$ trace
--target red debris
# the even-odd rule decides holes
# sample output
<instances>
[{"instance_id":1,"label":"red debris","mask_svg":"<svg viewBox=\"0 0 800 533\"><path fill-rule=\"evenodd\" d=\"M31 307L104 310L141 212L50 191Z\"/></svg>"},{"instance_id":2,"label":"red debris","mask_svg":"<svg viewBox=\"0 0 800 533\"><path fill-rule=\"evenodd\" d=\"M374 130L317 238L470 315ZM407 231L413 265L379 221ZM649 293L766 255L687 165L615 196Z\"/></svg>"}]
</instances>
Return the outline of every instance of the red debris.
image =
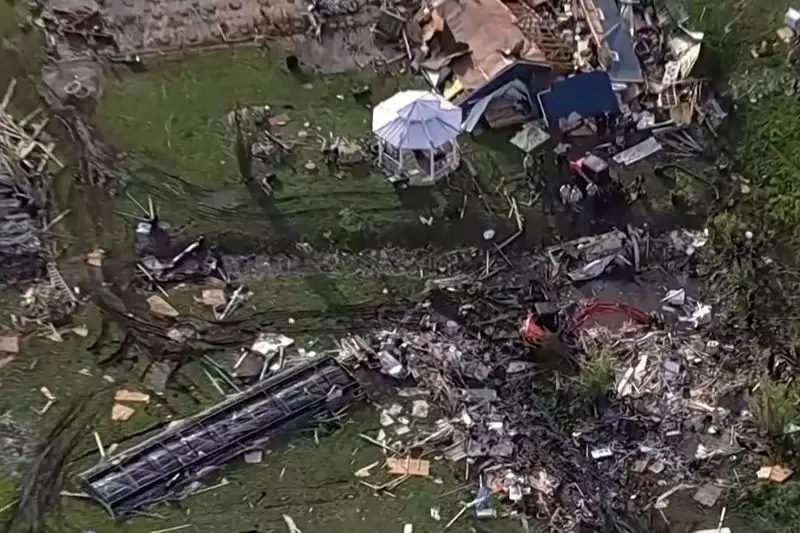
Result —
<instances>
[{"instance_id":1,"label":"red debris","mask_svg":"<svg viewBox=\"0 0 800 533\"><path fill-rule=\"evenodd\" d=\"M522 335L525 342L530 345L535 346L541 346L545 340L549 337L549 333L546 329L539 325L532 313L529 313L522 329Z\"/></svg>"},{"instance_id":2,"label":"red debris","mask_svg":"<svg viewBox=\"0 0 800 533\"><path fill-rule=\"evenodd\" d=\"M621 314L626 316L633 321L643 325L650 325L652 322L652 317L647 313L626 303L612 302L605 302L592 299L583 301L578 308L571 316L566 327L566 332L570 333L581 327L589 320L599 314Z\"/></svg>"}]
</instances>

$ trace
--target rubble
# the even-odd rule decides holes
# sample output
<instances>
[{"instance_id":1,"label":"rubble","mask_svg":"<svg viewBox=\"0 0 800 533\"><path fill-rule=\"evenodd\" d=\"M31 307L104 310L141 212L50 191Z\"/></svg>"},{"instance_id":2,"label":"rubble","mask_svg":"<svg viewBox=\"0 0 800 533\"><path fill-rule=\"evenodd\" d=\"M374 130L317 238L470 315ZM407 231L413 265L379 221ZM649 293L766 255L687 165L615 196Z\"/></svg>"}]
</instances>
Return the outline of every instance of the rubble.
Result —
<instances>
[{"instance_id":1,"label":"rubble","mask_svg":"<svg viewBox=\"0 0 800 533\"><path fill-rule=\"evenodd\" d=\"M202 477L240 455L250 464L262 462L266 440L338 416L360 393L364 368L391 384L398 398L379 410L379 433L360 437L384 451L390 482L375 486L366 479L388 474L377 461L353 472L359 483L386 495L410 478L425 483L436 461L462 462L475 496L447 519L446 531L468 513L481 521L506 516L545 517L554 531L633 531L649 511L664 509L675 492L699 488L693 498L704 507L716 507L724 492L708 471L734 460L753 466L754 433L748 413L720 406L720 374L735 349L712 330L719 304L705 303L688 283L664 282L652 305L594 294L612 274L638 281L668 259L692 264L708 241L708 233L678 229L660 238L630 226L553 245L542 254L504 249L525 230L516 200L506 194L518 232L505 239L501 227L482 230L483 245L443 259L388 249L373 257L315 252L307 243L296 243L302 254L241 259L233 273L382 272L426 279L425 301L399 301L366 318L324 317L360 332L340 339L337 361L283 334L263 331L234 315L250 295L245 285L228 274L218 248L202 235L185 235L159 218L150 200L136 217L136 291L146 290L151 313L167 318L134 325L184 355L202 344L225 352L222 360L202 353L196 358L207 380L224 399L217 405L128 450L115 454L79 475L84 488L118 518L201 491ZM394 95L401 103L390 117L373 116L378 165L391 173L390 181L429 185L460 168L459 132L516 125L512 144L525 153L525 177L543 173L540 155L554 158L570 179L558 183L561 200L573 214L636 200L636 192L620 190L619 173L648 159L696 157L707 152L727 114L703 81L691 78L705 36L688 29L679 8L665 9L650 1L617 4L614 0L579 0L537 10L535 3L463 0L422 5L412 18L397 5L383 5L373 33L406 49L410 64L427 78L433 90ZM103 56L170 46L172 35L198 45L212 36L230 44L256 31L256 24L206 26L217 7L200 2L201 34L162 34L162 23L143 13L138 42L130 41L132 28L103 5L82 13L55 6L42 16L52 36L72 35ZM288 113L260 105L232 111L225 123L239 135L246 120L250 153L261 163L256 178L265 195L273 195L271 163L293 155L295 143L315 132L308 123L292 142L275 132L292 122ZM367 9L358 2L313 2L309 9L289 8L281 20L319 40L342 17ZM324 163L335 168L362 162L369 154L363 139L319 135ZM30 141L19 156L34 168L55 159L40 133L47 121L7 124L8 134ZM52 263L41 263L52 279L48 286L31 286L24 298L27 308L44 317L40 300L56 293L71 310L78 300ZM170 286L198 282L204 287L196 299L212 311L214 321L181 314L168 302ZM110 419L123 423L152 398L150 394L120 388L115 395ZM163 395L178 362L154 360L141 381L151 394ZM589 361L610 361L610 379L584 398L578 391ZM64 90L74 101L87 98L99 88L76 78ZM793 471L778 465L759 470L759 478L783 484ZM253 13L232 5L217 15L240 21ZM102 270L106 255L100 248L86 255L87 265ZM6 190L11 210L22 208L17 183ZM207 334L208 328L242 327L239 336ZM322 162L300 160L297 164L324 177ZM303 70L299 58L291 54L286 68ZM423 225L437 227L439 218L419 215ZM44 387L45 412L57 399ZM300 532L292 517L283 515L289 531ZM30 244L38 251L43 225ZM412 138L421 121L427 136ZM607 320L608 314L622 315L622 324ZM441 520L438 506L430 508L431 518ZM630 501L649 501L637 509Z\"/></svg>"},{"instance_id":2,"label":"rubble","mask_svg":"<svg viewBox=\"0 0 800 533\"><path fill-rule=\"evenodd\" d=\"M154 214L148 221L142 222L137 226L137 247L140 257L138 266L148 282L161 284L174 283L192 280L201 281L214 275L223 280L227 279L223 269L221 258L202 236L191 241L179 235L170 234L171 230L169 224L159 221Z\"/></svg>"},{"instance_id":3,"label":"rubble","mask_svg":"<svg viewBox=\"0 0 800 533\"><path fill-rule=\"evenodd\" d=\"M17 82L13 79L0 103L0 241L2 248L0 255L0 282L9 284L29 282L45 274L46 252L44 240L46 207L43 186L42 173L46 168L52 146L46 154L37 149L43 145L37 140L47 122L47 116L35 124L29 124L37 117L32 114L19 120L11 115L9 107Z\"/></svg>"},{"instance_id":4,"label":"rubble","mask_svg":"<svg viewBox=\"0 0 800 533\"><path fill-rule=\"evenodd\" d=\"M550 280L549 294L563 294L548 307L527 298L522 306L508 293L500 300L488 286L468 282L444 292L459 314L440 315L442 292L410 311L400 327L342 341L340 359L372 367L395 381L401 393L408 385L429 391L432 409L440 418L426 424L409 426L403 413L413 411L414 402L393 404L381 412L381 433L377 441L396 463L402 463L409 450L426 450L451 462L465 461L471 479L484 477L492 495L490 500L521 513L547 512L553 526L564 530L632 528L643 519L645 511L632 512L626 503L648 491L642 485L671 487L647 507L664 510L674 492L702 487L695 497L703 506L714 507L721 498L723 489L696 467L698 461L747 464L757 458L746 450L756 433L748 413L719 407L720 385L713 385L719 361L732 347L713 338L705 320L690 320L698 308L712 309L698 302L689 287L669 289L654 299L649 314L625 302L574 301L575 292L553 290L576 283L570 276L547 275L553 272L572 272L561 265L568 261L583 263L610 256L624 258L623 268L644 270L656 256L666 261L681 261L690 245L702 246L702 233L679 232L656 239L632 227L627 233L619 231L563 244L547 252L537 269ZM612 381L605 392L591 400L601 415L584 418L580 413L586 400L575 396L577 389L565 384L583 363L601 353L613 364ZM481 517L493 517L498 509L481 495L482 504L465 505ZM495 323L490 318L509 310L518 320ZM622 314L624 322L608 322L607 313ZM530 342L534 326L541 336L537 342ZM554 358L556 369L546 370L546 360ZM604 486L604 497L598 498L595 487ZM641 476L642 481L632 484L629 476ZM527 324L523 324L525 308L530 309ZM462 513L451 518L450 527Z\"/></svg>"}]
</instances>

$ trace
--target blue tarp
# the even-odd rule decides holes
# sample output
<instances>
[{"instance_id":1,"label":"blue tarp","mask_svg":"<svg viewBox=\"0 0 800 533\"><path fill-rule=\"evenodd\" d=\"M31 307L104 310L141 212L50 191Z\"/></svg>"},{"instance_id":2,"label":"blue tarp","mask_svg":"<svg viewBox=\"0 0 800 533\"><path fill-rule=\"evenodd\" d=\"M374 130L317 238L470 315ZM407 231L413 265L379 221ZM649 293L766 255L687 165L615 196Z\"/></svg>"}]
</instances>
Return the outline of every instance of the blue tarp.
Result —
<instances>
[{"instance_id":1,"label":"blue tarp","mask_svg":"<svg viewBox=\"0 0 800 533\"><path fill-rule=\"evenodd\" d=\"M631 83L642 83L644 79L639 60L635 53L633 40L631 36L631 30L627 22L622 16L615 0L593 0L598 10L604 33L604 38L612 53L612 63L609 69L609 74L612 82Z\"/></svg>"},{"instance_id":2,"label":"blue tarp","mask_svg":"<svg viewBox=\"0 0 800 533\"><path fill-rule=\"evenodd\" d=\"M619 113L619 105L615 94L612 88L608 73L601 71L596 71L589 73L579 74L553 84L551 88L538 94L539 104L549 127L556 126L560 118L566 118L573 112L585 118L598 117L604 114L615 115Z\"/></svg>"}]
</instances>

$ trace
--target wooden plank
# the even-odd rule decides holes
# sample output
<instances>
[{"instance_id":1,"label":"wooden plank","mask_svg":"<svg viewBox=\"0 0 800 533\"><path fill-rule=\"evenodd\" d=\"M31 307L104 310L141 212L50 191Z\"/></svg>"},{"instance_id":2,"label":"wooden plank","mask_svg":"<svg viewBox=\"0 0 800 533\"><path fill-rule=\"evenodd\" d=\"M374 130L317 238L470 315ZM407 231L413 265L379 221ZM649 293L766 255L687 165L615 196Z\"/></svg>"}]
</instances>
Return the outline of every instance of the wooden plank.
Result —
<instances>
[{"instance_id":1,"label":"wooden plank","mask_svg":"<svg viewBox=\"0 0 800 533\"><path fill-rule=\"evenodd\" d=\"M61 168L65 168L65 165L55 156L53 152L55 145L54 143L51 143L46 146L43 145L37 141L37 147L47 156L51 159Z\"/></svg>"},{"instance_id":2,"label":"wooden plank","mask_svg":"<svg viewBox=\"0 0 800 533\"><path fill-rule=\"evenodd\" d=\"M51 142L42 148L45 155L46 156L42 157L37 168L37 172L41 173L45 168L47 164L50 159L49 155L55 147L55 142Z\"/></svg>"},{"instance_id":3,"label":"wooden plank","mask_svg":"<svg viewBox=\"0 0 800 533\"><path fill-rule=\"evenodd\" d=\"M43 111L43 107L38 107L18 122L18 127L23 127L27 125L31 121L35 118Z\"/></svg>"},{"instance_id":4,"label":"wooden plank","mask_svg":"<svg viewBox=\"0 0 800 533\"><path fill-rule=\"evenodd\" d=\"M23 147L21 140L17 148L17 154L19 158L24 160L32 152L36 145L38 136L45 127L49 121L49 117L44 117L33 129L33 131L27 139L27 145Z\"/></svg>"},{"instance_id":5,"label":"wooden plank","mask_svg":"<svg viewBox=\"0 0 800 533\"><path fill-rule=\"evenodd\" d=\"M5 94L3 98L2 102L0 102L0 111L5 111L10 101L13 96L15 88L16 88L17 82L16 78L12 78L8 86Z\"/></svg>"}]
</instances>

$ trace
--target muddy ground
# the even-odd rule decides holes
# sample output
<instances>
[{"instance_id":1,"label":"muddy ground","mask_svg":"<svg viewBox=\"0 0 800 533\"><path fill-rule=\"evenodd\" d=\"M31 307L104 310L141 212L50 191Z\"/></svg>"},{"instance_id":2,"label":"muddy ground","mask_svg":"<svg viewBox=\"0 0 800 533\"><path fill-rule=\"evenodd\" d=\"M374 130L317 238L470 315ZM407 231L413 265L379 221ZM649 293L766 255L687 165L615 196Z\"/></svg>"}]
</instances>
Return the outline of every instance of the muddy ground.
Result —
<instances>
[{"instance_id":1,"label":"muddy ground","mask_svg":"<svg viewBox=\"0 0 800 533\"><path fill-rule=\"evenodd\" d=\"M282 57L277 51L245 47L161 62L149 61L145 74L116 67L109 69L94 119L105 142L121 151L119 182L84 183L76 165L53 177L53 212L71 211L55 228L61 251L59 263L67 281L94 294L109 295L85 265L84 254L98 246L107 251L108 280L124 275L133 255L133 224L114 211L133 212L135 208L122 192L154 199L162 218L192 234L202 233L219 245L234 272L241 275L256 294L242 314L258 324L288 333L318 349L343 330L329 319L344 312L368 317L421 294L426 279L445 273L451 253L466 246L484 247L483 230L512 231L503 190L528 201L519 155L503 135L484 135L466 143L479 174L477 184L464 174L432 190L397 192L364 164L338 175L322 164L316 133L363 137L367 131L368 109L353 93L369 85L373 103L414 81L402 74L386 78L367 70L335 77L294 78L281 70ZM379 458L379 452L356 436L378 428L376 412L366 405L335 435L299 439L274 447L261 465L236 465L224 474L230 485L193 497L177 508L158 509L163 518L139 518L113 527L115 531L146 532L191 522L193 531L285 531L282 514L291 514L304 532L402 530L403 523L413 523L417 532L439 531L443 524L430 518L429 507L438 505L445 520L458 509L459 496L438 496L463 483L463 473L444 462L434 462L433 479L403 485L393 498L379 496L354 482L353 471ZM0 508L15 498L16 484L40 439L40 432L56 421L71 398L96 390L90 425L107 442L129 442L150 425L190 414L221 399L195 366L185 367L188 393L174 391L120 425L108 419L111 391L101 377L111 375L117 384L140 384L150 354L140 351L123 364L100 365L122 343L122 329L91 301L86 301L74 321L90 330L86 338L68 334L60 344L34 335L23 339L20 356L0 373L0 431ZM687 175L665 176L652 171L659 161L649 160L625 179L645 176L650 195L620 219L596 222L546 210L544 197L525 209L526 232L512 251L520 257L543 244L625 222L637 225L648 222L654 230L698 226L723 204L744 194L740 187L720 182L721 203L714 190ZM289 116L279 133L297 142L294 165L282 169L273 210L258 203L239 178L221 119L236 105L270 105ZM3 3L0 16L4 39L0 86L12 75L34 74L35 35L20 36L13 21L25 10ZM111 524L102 509L88 502L66 496L50 523L67 530L108 530ZM676 533L716 525L719 509L704 511L688 500L673 500L666 513ZM732 531L772 531L759 517L728 508ZM186 289L175 294L173 303L185 314L209 315L193 298L198 290ZM460 526L501 533L520 530L516 520L468 521ZM716 21L739 14L739 8L711 5L703 19L713 33ZM47 386L59 400L43 417L32 412L43 404L40 387ZM5 314L18 310L19 292L8 288L0 299ZM22 91L14 104L24 111L37 105L32 91ZM594 288L614 295L627 288L608 283ZM95 443L87 430L79 448L91 453ZM315 250L311 255L297 252L297 242L310 242ZM652 280L653 291L661 294L668 280ZM436 218L432 227L421 224L419 216ZM747 10L746 19L768 20ZM304 168L307 161L317 162L314 172ZM764 34L770 23L764 22L755 34ZM91 455L73 469L93 461ZM72 151L65 139L61 150Z\"/></svg>"}]
</instances>

